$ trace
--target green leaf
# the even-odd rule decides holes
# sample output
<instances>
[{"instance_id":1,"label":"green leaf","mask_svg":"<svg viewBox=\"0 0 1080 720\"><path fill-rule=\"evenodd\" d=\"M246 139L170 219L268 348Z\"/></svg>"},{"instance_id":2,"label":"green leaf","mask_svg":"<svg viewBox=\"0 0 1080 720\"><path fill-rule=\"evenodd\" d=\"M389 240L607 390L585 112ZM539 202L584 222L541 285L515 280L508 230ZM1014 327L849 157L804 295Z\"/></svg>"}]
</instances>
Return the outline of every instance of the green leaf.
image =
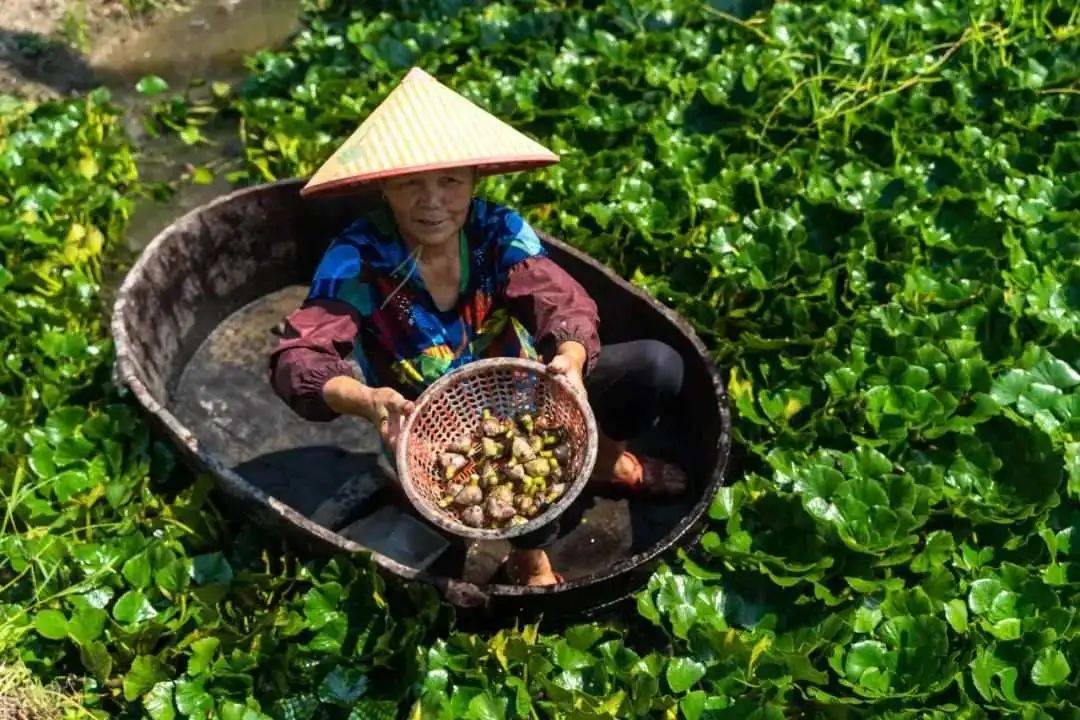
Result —
<instances>
[{"instance_id":1,"label":"green leaf","mask_svg":"<svg viewBox=\"0 0 1080 720\"><path fill-rule=\"evenodd\" d=\"M93 487L95 483L87 472L80 470L66 470L53 478L53 491L58 501L65 504L74 496Z\"/></svg>"},{"instance_id":2,"label":"green leaf","mask_svg":"<svg viewBox=\"0 0 1080 720\"><path fill-rule=\"evenodd\" d=\"M962 600L953 598L945 604L945 612L946 618L952 628L958 633L962 634L967 632L968 624L968 618L967 607Z\"/></svg>"},{"instance_id":3,"label":"green leaf","mask_svg":"<svg viewBox=\"0 0 1080 720\"><path fill-rule=\"evenodd\" d=\"M344 706L351 706L365 693L368 682L366 674L361 669L340 666L336 666L323 680L319 687L318 695L322 702Z\"/></svg>"},{"instance_id":4,"label":"green leaf","mask_svg":"<svg viewBox=\"0 0 1080 720\"><path fill-rule=\"evenodd\" d=\"M348 717L348 720L396 720L399 716L397 703L389 700L376 700L365 698L356 703ZM246 717L242 720L270 720L261 714L259 717Z\"/></svg>"},{"instance_id":5,"label":"green leaf","mask_svg":"<svg viewBox=\"0 0 1080 720\"><path fill-rule=\"evenodd\" d=\"M144 552L133 556L126 561L122 568L122 573L125 579L135 588L142 589L150 585L152 572L150 560L147 554Z\"/></svg>"},{"instance_id":6,"label":"green leaf","mask_svg":"<svg viewBox=\"0 0 1080 720\"><path fill-rule=\"evenodd\" d=\"M52 477L56 472L56 465L53 459L53 449L46 445L38 445L32 449L29 455L28 463L34 474L43 479Z\"/></svg>"},{"instance_id":7,"label":"green leaf","mask_svg":"<svg viewBox=\"0 0 1080 720\"><path fill-rule=\"evenodd\" d=\"M1009 618L999 621L990 626L990 633L1000 640L1015 640L1020 638L1022 633L1022 628L1021 621L1017 618Z\"/></svg>"},{"instance_id":8,"label":"green leaf","mask_svg":"<svg viewBox=\"0 0 1080 720\"><path fill-rule=\"evenodd\" d=\"M999 580L991 578L985 578L974 581L969 589L968 603L971 610L975 613L981 615L988 613L996 597L1002 590L1002 586Z\"/></svg>"},{"instance_id":9,"label":"green leaf","mask_svg":"<svg viewBox=\"0 0 1080 720\"><path fill-rule=\"evenodd\" d=\"M752 92L756 90L759 76L756 69L752 63L747 63L743 68L742 77L741 77L743 86L747 91Z\"/></svg>"},{"instance_id":10,"label":"green leaf","mask_svg":"<svg viewBox=\"0 0 1080 720\"><path fill-rule=\"evenodd\" d=\"M1035 415L1042 411L1052 411L1062 397L1062 391L1054 386L1041 383L1032 383L1016 403L1017 410L1024 415Z\"/></svg>"},{"instance_id":11,"label":"green leaf","mask_svg":"<svg viewBox=\"0 0 1080 720\"><path fill-rule=\"evenodd\" d=\"M858 384L858 375L849 368L839 368L825 375L825 380L834 399L839 399L845 397L854 392Z\"/></svg>"},{"instance_id":12,"label":"green leaf","mask_svg":"<svg viewBox=\"0 0 1080 720\"><path fill-rule=\"evenodd\" d=\"M597 625L577 625L567 629L564 634L568 644L573 647L582 650L587 650L595 645L598 640L604 635L605 630Z\"/></svg>"},{"instance_id":13,"label":"green leaf","mask_svg":"<svg viewBox=\"0 0 1080 720\"><path fill-rule=\"evenodd\" d=\"M185 558L176 558L166 562L163 566L156 569L154 573L154 581L159 588L170 593L177 593L187 589L193 570L190 559Z\"/></svg>"},{"instance_id":14,"label":"green leaf","mask_svg":"<svg viewBox=\"0 0 1080 720\"><path fill-rule=\"evenodd\" d=\"M686 720L700 720L704 712L707 699L706 693L698 690L687 693L680 702L680 709Z\"/></svg>"},{"instance_id":15,"label":"green leaf","mask_svg":"<svg viewBox=\"0 0 1080 720\"><path fill-rule=\"evenodd\" d=\"M1035 382L1041 383L1065 390L1080 384L1080 372L1078 372L1065 362L1047 354L1041 361L1031 368L1031 375Z\"/></svg>"},{"instance_id":16,"label":"green leaf","mask_svg":"<svg viewBox=\"0 0 1080 720\"><path fill-rule=\"evenodd\" d=\"M155 684L143 697L143 704L151 720L173 720L177 717L173 700L174 684L171 680Z\"/></svg>"},{"instance_id":17,"label":"green leaf","mask_svg":"<svg viewBox=\"0 0 1080 720\"><path fill-rule=\"evenodd\" d=\"M68 631L68 621L64 614L57 610L50 609L41 611L35 616L34 623L34 627L41 636L53 640L60 640L66 638Z\"/></svg>"},{"instance_id":18,"label":"green leaf","mask_svg":"<svg viewBox=\"0 0 1080 720\"><path fill-rule=\"evenodd\" d=\"M200 166L193 169L191 173L191 183L198 185L208 185L214 182L214 174L212 170L204 166Z\"/></svg>"},{"instance_id":19,"label":"green leaf","mask_svg":"<svg viewBox=\"0 0 1080 720\"><path fill-rule=\"evenodd\" d=\"M188 661L187 672L189 676L195 677L204 674L209 670L215 654L220 644L220 639L213 637L207 637L194 641L190 647L190 655Z\"/></svg>"},{"instance_id":20,"label":"green leaf","mask_svg":"<svg viewBox=\"0 0 1080 720\"><path fill-rule=\"evenodd\" d=\"M113 609L113 616L119 623L132 624L139 623L157 616L157 612L141 591L133 590L127 592L118 599Z\"/></svg>"},{"instance_id":21,"label":"green leaf","mask_svg":"<svg viewBox=\"0 0 1080 720\"><path fill-rule=\"evenodd\" d=\"M1068 472L1068 493L1074 499L1080 497L1080 442L1066 444L1066 468Z\"/></svg>"},{"instance_id":22,"label":"green leaf","mask_svg":"<svg viewBox=\"0 0 1080 720\"><path fill-rule=\"evenodd\" d=\"M992 678L1007 668L1009 664L995 656L991 647L980 650L970 665L972 673L972 680L983 699L987 701L994 701L994 694L992 684Z\"/></svg>"},{"instance_id":23,"label":"green leaf","mask_svg":"<svg viewBox=\"0 0 1080 720\"><path fill-rule=\"evenodd\" d=\"M291 720L311 720L318 709L319 703L314 695L306 693L296 693L280 699L275 703L273 715L277 718L287 718Z\"/></svg>"},{"instance_id":24,"label":"green leaf","mask_svg":"<svg viewBox=\"0 0 1080 720\"><path fill-rule=\"evenodd\" d=\"M378 56L387 62L391 69L403 69L409 67L413 62L413 57L412 53L407 46L395 38L388 36L382 36L378 42Z\"/></svg>"},{"instance_id":25,"label":"green leaf","mask_svg":"<svg viewBox=\"0 0 1080 720\"><path fill-rule=\"evenodd\" d=\"M112 674L113 666L113 659L108 647L103 642L96 641L80 646L79 651L80 660L87 671L101 682L108 680Z\"/></svg>"},{"instance_id":26,"label":"green leaf","mask_svg":"<svg viewBox=\"0 0 1080 720\"><path fill-rule=\"evenodd\" d=\"M857 633L870 633L882 621L882 613L879 608L861 607L856 610L853 628Z\"/></svg>"},{"instance_id":27,"label":"green leaf","mask_svg":"<svg viewBox=\"0 0 1080 720\"><path fill-rule=\"evenodd\" d=\"M705 666L701 663L689 658L673 658L668 664L666 672L666 680L674 693L684 693L705 675Z\"/></svg>"},{"instance_id":28,"label":"green leaf","mask_svg":"<svg viewBox=\"0 0 1080 720\"><path fill-rule=\"evenodd\" d=\"M156 656L141 655L135 658L128 673L124 676L123 683L124 698L130 702L135 700L147 693L158 683L169 679L168 667Z\"/></svg>"},{"instance_id":29,"label":"green leaf","mask_svg":"<svg viewBox=\"0 0 1080 720\"><path fill-rule=\"evenodd\" d=\"M1033 382L1033 377L1028 371L1015 369L1005 374L994 383L991 395L1000 405L1009 405L1014 404Z\"/></svg>"},{"instance_id":30,"label":"green leaf","mask_svg":"<svg viewBox=\"0 0 1080 720\"><path fill-rule=\"evenodd\" d=\"M474 686L459 684L453 690L450 700L450 709L451 717L463 717L468 711L470 701L484 691Z\"/></svg>"},{"instance_id":31,"label":"green leaf","mask_svg":"<svg viewBox=\"0 0 1080 720\"><path fill-rule=\"evenodd\" d=\"M591 666L594 662L594 658L588 653L573 647L565 640L560 640L555 644L554 651L554 656L555 662L561 669L570 671L583 669Z\"/></svg>"},{"instance_id":32,"label":"green leaf","mask_svg":"<svg viewBox=\"0 0 1080 720\"><path fill-rule=\"evenodd\" d=\"M45 425L50 444L57 445L64 439L73 437L80 427L87 421L88 415L86 409L75 406L67 406L57 408L50 412Z\"/></svg>"},{"instance_id":33,"label":"green leaf","mask_svg":"<svg viewBox=\"0 0 1080 720\"><path fill-rule=\"evenodd\" d=\"M100 609L87 605L78 608L73 612L67 627L69 636L80 645L86 645L97 639L102 633L108 618L107 613Z\"/></svg>"},{"instance_id":34,"label":"green leaf","mask_svg":"<svg viewBox=\"0 0 1080 720\"><path fill-rule=\"evenodd\" d=\"M143 95L154 96L167 91L169 87L166 81L160 77L155 75L148 75L141 78L136 85L136 90Z\"/></svg>"},{"instance_id":35,"label":"green leaf","mask_svg":"<svg viewBox=\"0 0 1080 720\"><path fill-rule=\"evenodd\" d=\"M86 458L94 451L95 447L93 443L83 438L73 437L63 438L56 447L53 457L58 466L63 467Z\"/></svg>"},{"instance_id":36,"label":"green leaf","mask_svg":"<svg viewBox=\"0 0 1080 720\"><path fill-rule=\"evenodd\" d=\"M194 125L187 125L180 130L178 134L184 144L189 145L194 145L205 141L205 138L198 127Z\"/></svg>"},{"instance_id":37,"label":"green leaf","mask_svg":"<svg viewBox=\"0 0 1080 720\"><path fill-rule=\"evenodd\" d=\"M661 625L661 617L659 612L656 607L651 593L647 590L637 594L636 604L638 613L643 617L657 625Z\"/></svg>"},{"instance_id":38,"label":"green leaf","mask_svg":"<svg viewBox=\"0 0 1080 720\"><path fill-rule=\"evenodd\" d=\"M240 703L226 700L220 704L219 708L221 720L246 720L248 713L253 712L250 708Z\"/></svg>"},{"instance_id":39,"label":"green leaf","mask_svg":"<svg viewBox=\"0 0 1080 720\"><path fill-rule=\"evenodd\" d=\"M955 549L955 545L952 535L945 531L934 531L928 535L922 552L912 560L911 567L914 572L927 573L934 569L945 565Z\"/></svg>"},{"instance_id":40,"label":"green leaf","mask_svg":"<svg viewBox=\"0 0 1080 720\"><path fill-rule=\"evenodd\" d=\"M728 383L728 389L735 402L740 417L747 421L760 425L769 425L769 422L758 413L753 393L753 380L749 377L743 380L737 367L732 367Z\"/></svg>"},{"instance_id":41,"label":"green leaf","mask_svg":"<svg viewBox=\"0 0 1080 720\"><path fill-rule=\"evenodd\" d=\"M204 688L202 679L196 681L182 680L175 683L175 700L177 708L182 714L191 717L204 717L214 709L214 700Z\"/></svg>"},{"instance_id":42,"label":"green leaf","mask_svg":"<svg viewBox=\"0 0 1080 720\"><path fill-rule=\"evenodd\" d=\"M1064 653L1055 648L1044 648L1040 653L1032 668L1031 679L1037 685L1044 687L1054 687L1062 684L1070 677L1071 669Z\"/></svg>"},{"instance_id":43,"label":"green leaf","mask_svg":"<svg viewBox=\"0 0 1080 720\"><path fill-rule=\"evenodd\" d=\"M233 571L227 559L219 552L196 556L192 560L193 564L192 577L198 585L229 585L233 578Z\"/></svg>"},{"instance_id":44,"label":"green leaf","mask_svg":"<svg viewBox=\"0 0 1080 720\"><path fill-rule=\"evenodd\" d=\"M874 670L879 672L887 667L887 649L882 643L874 640L866 640L853 644L845 656L844 671L850 681L859 683L868 671Z\"/></svg>"},{"instance_id":45,"label":"green leaf","mask_svg":"<svg viewBox=\"0 0 1080 720\"><path fill-rule=\"evenodd\" d=\"M482 692L471 699L468 705L468 710L465 716L466 720L504 720L505 716L505 702L502 698L497 699L493 697L487 692Z\"/></svg>"},{"instance_id":46,"label":"green leaf","mask_svg":"<svg viewBox=\"0 0 1080 720\"><path fill-rule=\"evenodd\" d=\"M854 456L857 467L862 473L871 478L878 478L888 475L892 470L892 463L884 454L873 448L865 446L861 446L854 451Z\"/></svg>"},{"instance_id":47,"label":"green leaf","mask_svg":"<svg viewBox=\"0 0 1080 720\"><path fill-rule=\"evenodd\" d=\"M317 588L313 588L306 593L304 603L304 614L311 628L317 630L325 626L340 615L327 596Z\"/></svg>"}]
</instances>

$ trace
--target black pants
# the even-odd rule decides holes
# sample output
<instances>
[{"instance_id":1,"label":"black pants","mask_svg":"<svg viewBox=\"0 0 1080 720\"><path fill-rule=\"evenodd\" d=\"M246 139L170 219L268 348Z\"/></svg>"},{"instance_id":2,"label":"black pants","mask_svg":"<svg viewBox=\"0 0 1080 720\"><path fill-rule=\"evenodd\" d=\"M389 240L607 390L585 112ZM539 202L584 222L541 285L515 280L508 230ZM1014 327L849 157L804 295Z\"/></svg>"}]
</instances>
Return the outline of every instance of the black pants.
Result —
<instances>
[{"instance_id":1,"label":"black pants","mask_svg":"<svg viewBox=\"0 0 1080 720\"><path fill-rule=\"evenodd\" d=\"M640 340L603 346L597 363L585 379L585 387L600 431L614 441L630 440L654 426L661 415L671 410L682 388L684 367L681 356L667 344L653 340ZM525 535L510 539L515 548L544 548L558 536L559 526L558 519Z\"/></svg>"}]
</instances>

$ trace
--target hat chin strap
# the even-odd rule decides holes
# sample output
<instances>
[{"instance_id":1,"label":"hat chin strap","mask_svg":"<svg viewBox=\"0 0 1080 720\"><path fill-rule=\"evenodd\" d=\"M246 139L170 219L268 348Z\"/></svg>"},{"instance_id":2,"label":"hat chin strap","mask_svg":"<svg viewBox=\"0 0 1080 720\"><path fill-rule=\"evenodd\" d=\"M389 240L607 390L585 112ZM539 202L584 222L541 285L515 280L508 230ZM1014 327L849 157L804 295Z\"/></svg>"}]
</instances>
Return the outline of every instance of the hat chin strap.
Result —
<instances>
[{"instance_id":1,"label":"hat chin strap","mask_svg":"<svg viewBox=\"0 0 1080 720\"><path fill-rule=\"evenodd\" d=\"M412 265L405 277L394 289L387 297L380 306L380 310L384 309L409 280L416 271L418 267L418 262L422 254L423 245L418 244L405 260L404 260L392 271L392 275L400 271L406 264L412 261Z\"/></svg>"}]
</instances>

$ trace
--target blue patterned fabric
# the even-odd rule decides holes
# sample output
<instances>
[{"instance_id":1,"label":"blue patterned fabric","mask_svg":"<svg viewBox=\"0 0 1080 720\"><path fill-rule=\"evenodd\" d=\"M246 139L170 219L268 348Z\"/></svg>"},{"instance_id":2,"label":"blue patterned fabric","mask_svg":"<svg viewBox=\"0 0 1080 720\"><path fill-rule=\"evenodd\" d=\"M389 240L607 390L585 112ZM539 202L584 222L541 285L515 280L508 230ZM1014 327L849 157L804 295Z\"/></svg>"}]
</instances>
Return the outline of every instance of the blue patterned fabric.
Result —
<instances>
[{"instance_id":1,"label":"blue patterned fabric","mask_svg":"<svg viewBox=\"0 0 1080 720\"><path fill-rule=\"evenodd\" d=\"M338 300L350 304L360 316L360 330L354 352L369 385L392 384L414 396L446 372L481 357L508 356L536 358L533 340L525 328L496 303L513 267L524 260L545 255L538 235L519 214L504 206L474 198L459 239L462 264L462 277L458 304L446 312L439 309L425 287L422 278L388 211L376 212L353 223L329 246L316 271L308 298Z\"/></svg>"}]
</instances>

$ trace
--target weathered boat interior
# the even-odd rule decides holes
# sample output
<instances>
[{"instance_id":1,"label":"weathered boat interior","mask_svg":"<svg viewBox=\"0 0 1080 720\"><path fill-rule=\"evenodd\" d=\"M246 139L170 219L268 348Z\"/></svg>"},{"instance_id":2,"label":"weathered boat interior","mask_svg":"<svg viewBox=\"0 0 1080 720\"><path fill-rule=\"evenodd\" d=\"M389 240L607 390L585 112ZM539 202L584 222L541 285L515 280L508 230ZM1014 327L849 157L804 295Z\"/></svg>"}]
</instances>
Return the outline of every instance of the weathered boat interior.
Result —
<instances>
[{"instance_id":1,"label":"weathered boat interior","mask_svg":"<svg viewBox=\"0 0 1080 720\"><path fill-rule=\"evenodd\" d=\"M300 201L296 180L236 192L182 217L158 236L131 271L118 296L112 325L118 348L118 373L192 463L213 472L226 495L255 522L319 550L373 551L376 562L397 575L436 583L456 601L468 604L504 597L535 601L563 595L567 607L593 606L625 595L648 570L655 556L681 539L688 539L724 475L729 447L729 420L725 394L708 355L688 327L670 312L583 254L545 236L550 253L587 288L600 306L604 343L652 336L672 344L686 361L686 390L677 416L667 417L654 432L637 443L639 449L678 461L691 475L691 492L676 499L626 498L586 491L562 518L559 540L549 550L554 564L568 582L545 590L499 584L498 566L508 546L500 542L470 542L442 533L420 518L400 490L378 469L378 436L366 422L346 417L322 424L300 419L274 394L268 383L267 360L279 322L303 300L312 271L331 237L364 209L356 198Z\"/></svg>"}]
</instances>

